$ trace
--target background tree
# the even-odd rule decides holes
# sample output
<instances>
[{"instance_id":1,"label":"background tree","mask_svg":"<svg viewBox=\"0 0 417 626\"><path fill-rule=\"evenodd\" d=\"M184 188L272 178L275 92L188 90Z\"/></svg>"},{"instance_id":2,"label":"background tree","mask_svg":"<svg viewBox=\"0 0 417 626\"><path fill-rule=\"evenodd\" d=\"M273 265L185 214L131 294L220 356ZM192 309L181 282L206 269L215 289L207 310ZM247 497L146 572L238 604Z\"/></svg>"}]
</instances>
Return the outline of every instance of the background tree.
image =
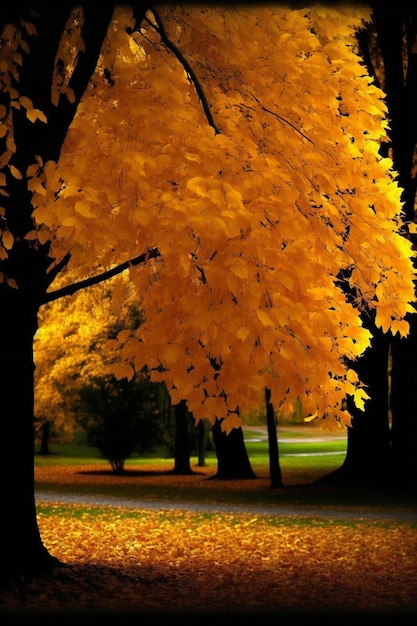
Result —
<instances>
[{"instance_id":1,"label":"background tree","mask_svg":"<svg viewBox=\"0 0 417 626\"><path fill-rule=\"evenodd\" d=\"M280 463L279 458L278 435L277 428L277 422L274 408L270 400L270 391L267 387L265 390L265 398L266 414L268 438L269 458L269 462L271 485L272 488L279 488L283 487L283 483Z\"/></svg>"},{"instance_id":2,"label":"background tree","mask_svg":"<svg viewBox=\"0 0 417 626\"><path fill-rule=\"evenodd\" d=\"M417 332L415 315L406 315L410 325L410 333L406 338L383 332L376 326L374 317L369 311L364 314L363 321L372 333L372 345L359 360L355 366L360 378L367 386L370 398L366 403L364 413L350 406L353 417L352 426L349 430L347 455L344 464L334 475L350 482L389 486L401 485L415 487L417 475ZM394 5L375 3L372 19L366 28L360 31L359 40L361 53L370 73L385 93L390 126L389 139L382 144L380 150L383 157L391 156L402 190L404 220L403 233L415 241L414 229L416 200L417 92L417 12L407 4L399 2Z\"/></svg>"},{"instance_id":3,"label":"background tree","mask_svg":"<svg viewBox=\"0 0 417 626\"><path fill-rule=\"evenodd\" d=\"M404 336L409 328L404 316L413 310L414 290L411 246L400 233L401 191L392 173L392 161L378 154L387 126L383 93L371 82L355 52L355 32L369 16L367 9L345 7L289 10L281 7L177 7L164 4L145 13L147 6L132 2L113 12L113 3L84 2L71 14L71 3L34 2L2 5L0 190L2 194L1 327L7 330L2 346L0 379L4 385L5 437L21 443L22 457L18 472L10 473L12 451L1 456L7 543L2 566L20 570L51 562L37 529L33 485L33 345L39 307L127 269L145 320L137 330L122 329L111 345L119 350L123 362L114 365L116 377L130 377L148 367L153 381L165 383L174 405L184 401L195 418L222 424L225 433L241 427L238 414L256 406L265 386L271 390L271 401L279 410L298 397L306 414L333 417L349 425L350 418L341 403L350 394L360 407L367 395L347 360L354 361L367 347L371 336L359 319L364 304L375 311L376 325ZM55 288L53 282L65 266L79 283ZM343 272L358 299L347 302L338 277Z\"/></svg>"},{"instance_id":4,"label":"background tree","mask_svg":"<svg viewBox=\"0 0 417 626\"><path fill-rule=\"evenodd\" d=\"M252 479L257 477L251 465L245 445L243 431L242 427L233 428L228 434L222 427L222 420L216 420L212 427L213 440L215 448L217 460L217 470L212 479Z\"/></svg>"},{"instance_id":5,"label":"background tree","mask_svg":"<svg viewBox=\"0 0 417 626\"><path fill-rule=\"evenodd\" d=\"M97 448L110 463L114 472L119 474L124 472L125 462L134 452L142 452L151 450L154 445L164 443L160 412L157 401L156 385L149 382L144 375L128 381L126 379L118 380L113 377L91 379L88 384L81 387L75 408L79 422L87 433L87 439L89 444Z\"/></svg>"}]
</instances>

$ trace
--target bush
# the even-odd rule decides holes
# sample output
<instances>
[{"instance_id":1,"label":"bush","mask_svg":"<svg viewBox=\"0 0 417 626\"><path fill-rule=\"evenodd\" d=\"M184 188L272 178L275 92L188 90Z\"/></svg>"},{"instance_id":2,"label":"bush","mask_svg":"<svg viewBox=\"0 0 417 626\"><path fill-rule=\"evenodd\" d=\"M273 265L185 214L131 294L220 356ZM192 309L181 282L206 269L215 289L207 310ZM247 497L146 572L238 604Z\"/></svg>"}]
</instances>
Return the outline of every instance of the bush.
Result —
<instances>
[{"instance_id":1,"label":"bush","mask_svg":"<svg viewBox=\"0 0 417 626\"><path fill-rule=\"evenodd\" d=\"M125 461L134 452L142 452L150 450L156 445L163 443L163 427L156 386L144 377L137 377L130 381L109 376L92 380L80 389L79 396L76 403L77 419L80 425L85 429L89 445L96 447L109 462L116 473L123 473Z\"/></svg>"}]
</instances>

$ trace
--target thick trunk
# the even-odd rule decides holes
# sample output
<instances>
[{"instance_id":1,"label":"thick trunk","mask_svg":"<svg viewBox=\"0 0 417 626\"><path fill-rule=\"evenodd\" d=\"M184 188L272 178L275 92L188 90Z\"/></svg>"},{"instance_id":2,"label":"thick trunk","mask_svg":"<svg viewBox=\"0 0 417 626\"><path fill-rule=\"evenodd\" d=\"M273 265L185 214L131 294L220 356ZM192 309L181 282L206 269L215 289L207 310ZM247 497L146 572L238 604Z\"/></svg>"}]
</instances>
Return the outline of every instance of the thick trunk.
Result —
<instances>
[{"instance_id":1,"label":"thick trunk","mask_svg":"<svg viewBox=\"0 0 417 626\"><path fill-rule=\"evenodd\" d=\"M218 479L250 479L257 478L251 466L244 441L242 428L235 428L227 435L221 428L221 421L217 419L212 428L213 437L218 464L217 468L217 472L214 477Z\"/></svg>"},{"instance_id":2,"label":"thick trunk","mask_svg":"<svg viewBox=\"0 0 417 626\"><path fill-rule=\"evenodd\" d=\"M271 488L283 488L283 482L279 458L278 437L275 412L272 403L270 402L271 394L269 389L265 389L266 410L269 448L269 463L271 484Z\"/></svg>"},{"instance_id":3,"label":"thick trunk","mask_svg":"<svg viewBox=\"0 0 417 626\"><path fill-rule=\"evenodd\" d=\"M391 404L392 418L392 442L393 476L399 486L417 486L417 330L415 318L410 323L411 333L406 339L394 338L392 342Z\"/></svg>"},{"instance_id":4,"label":"thick trunk","mask_svg":"<svg viewBox=\"0 0 417 626\"><path fill-rule=\"evenodd\" d=\"M386 99L389 112L391 148L394 165L394 170L398 172L398 183L404 189L402 196L404 217L406 221L415 219L415 206L417 182L414 169L417 138L417 56L412 45L417 35L417 13L400 6L394 7L376 6L374 13L378 45L383 59ZM417 481L417 334L416 323L413 316L409 319L411 327L410 335L405 340L394 336L392 343L391 402L392 416L392 473L398 487L416 485Z\"/></svg>"},{"instance_id":5,"label":"thick trunk","mask_svg":"<svg viewBox=\"0 0 417 626\"><path fill-rule=\"evenodd\" d=\"M11 176L7 163L2 167L7 179L8 197L1 196L8 227L15 237L15 243L7 259L1 264L6 277L16 280L19 290L9 289L3 282L0 286L0 327L2 334L0 346L0 383L2 387L2 425L3 449L0 458L0 499L2 518L1 577L6 578L14 572L36 571L54 562L41 540L37 522L34 494L34 427L33 423L34 391L33 336L36 331L38 306L49 283L47 272L49 264L47 245L35 247L25 240L26 233L33 229L31 195L28 191L25 175L28 166L36 163L39 155L45 164L50 159L57 160L69 126L96 64L112 13L112 3L104 3L99 10L91 2L86 5L83 38L85 47L70 82L75 96L73 103L62 97L57 108L51 102L51 90L53 69L61 36L71 9L71 3L51 3L38 5L38 11L31 11L28 3L13 3L2 6L0 24L17 23L22 20L35 24L37 35L29 37L30 53L21 55L23 60L19 75L19 93L27 97L46 114L49 123L32 123L26 119L24 108L13 110L13 128L16 150L13 156L13 164L22 174L22 179ZM4 89L0 95L7 110L10 105L10 94Z\"/></svg>"},{"instance_id":6,"label":"thick trunk","mask_svg":"<svg viewBox=\"0 0 417 626\"><path fill-rule=\"evenodd\" d=\"M2 508L2 531L3 545L1 550L2 574L3 579L16 572L37 571L54 561L41 541L37 520L34 495L34 440L33 417L33 388L34 366L32 345L37 326L37 307L30 299L23 296L17 291L4 289L1 291L0 328L6 329L2 334L0 358L0 379L2 387L2 435L4 443L0 457L0 473L1 477L0 500Z\"/></svg>"},{"instance_id":7,"label":"thick trunk","mask_svg":"<svg viewBox=\"0 0 417 626\"><path fill-rule=\"evenodd\" d=\"M335 473L348 483L359 484L384 485L391 480L391 436L389 424L388 369L389 337L374 327L372 345L358 361L354 366L358 373L360 378L367 386L367 391L370 397L363 412L350 404L349 408L353 417L351 426L348 430L348 442L346 458L341 468Z\"/></svg>"}]
</instances>

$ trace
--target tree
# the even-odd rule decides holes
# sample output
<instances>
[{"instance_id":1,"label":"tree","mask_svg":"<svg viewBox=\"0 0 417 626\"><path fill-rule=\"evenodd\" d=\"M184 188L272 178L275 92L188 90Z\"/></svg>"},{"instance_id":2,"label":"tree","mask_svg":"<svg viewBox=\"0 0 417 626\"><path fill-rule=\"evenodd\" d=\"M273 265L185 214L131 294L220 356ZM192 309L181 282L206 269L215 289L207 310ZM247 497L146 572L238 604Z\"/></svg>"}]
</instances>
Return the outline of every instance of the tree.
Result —
<instances>
[{"instance_id":1,"label":"tree","mask_svg":"<svg viewBox=\"0 0 417 626\"><path fill-rule=\"evenodd\" d=\"M334 476L349 482L360 483L367 482L375 485L390 486L398 485L415 487L417 479L417 338L416 318L413 314L407 316L411 329L407 337L383 333L378 328L372 315L368 311L364 316L364 322L372 333L372 345L354 366L362 381L367 385L370 397L364 414L351 406L353 417L352 426L349 430L347 455L344 463ZM382 144L380 151L383 156L391 154L401 187L404 212L404 233L415 242L414 230L417 180L415 173L415 158L417 142L417 56L415 50L415 43L417 36L417 12L399 2L394 6L384 6L376 2L372 20L360 34L359 40L361 53L377 84L384 89L390 122L389 141Z\"/></svg>"},{"instance_id":2,"label":"tree","mask_svg":"<svg viewBox=\"0 0 417 626\"><path fill-rule=\"evenodd\" d=\"M158 420L159 414L155 386L143 376L129 381L125 379L118 380L113 377L106 377L93 379L81 387L76 405L79 422L86 431L89 444L96 447L112 466L114 472L120 474L124 472L125 461L135 452L141 452L151 449L155 443L159 443L158 438L163 438L163 430Z\"/></svg>"},{"instance_id":3,"label":"tree","mask_svg":"<svg viewBox=\"0 0 417 626\"><path fill-rule=\"evenodd\" d=\"M4 438L20 442L21 461L16 472L12 448L1 455L6 544L2 567L17 571L49 565L52 559L39 536L33 490L33 342L41 306L126 270L145 316L138 330L123 329L109 345L119 350L122 362L114 365L115 376L129 378L147 366L154 382L164 381L174 406L184 401L196 420L207 418L230 433L240 430L239 414L256 406L265 386L278 410L298 397L306 415L331 416L349 425L350 417L341 404L348 395L361 407L367 394L348 361L354 361L369 345L370 335L359 317L364 304L375 311L376 325L404 336L409 331L404 316L413 310L414 292L411 244L400 234L401 195L390 158L380 158L379 147L387 128L384 94L371 81L356 53L355 32L371 14L356 7L290 9L278 7L178 7L163 4L148 10L142 2L100 4L85 0L71 13L72 2L1 3L0 191L2 195L0 315L1 328L7 329L1 347L0 376L3 386ZM62 287L55 280L65 267L78 281ZM358 296L348 302L339 280L341 273Z\"/></svg>"},{"instance_id":4,"label":"tree","mask_svg":"<svg viewBox=\"0 0 417 626\"><path fill-rule=\"evenodd\" d=\"M235 479L252 479L257 477L252 468L246 449L242 427L233 428L228 434L222 427L222 420L217 419L212 426L212 431L217 460L217 469L216 474L211 478L224 480Z\"/></svg>"},{"instance_id":5,"label":"tree","mask_svg":"<svg viewBox=\"0 0 417 626\"><path fill-rule=\"evenodd\" d=\"M35 377L35 412L37 432L43 433L43 424L49 424L51 431L56 433L60 439L70 439L78 426L77 415L73 408L82 387L88 384L91 379L103 378L112 374L112 363L117 362L117 353L113 354L104 348L109 337L117 335L121 328L134 327L140 323L140 311L135 307L126 277L122 274L106 282L78 292L74 296L53 301L42 307L39 317L40 328L36 334L34 343ZM110 296L115 293L120 295L114 300ZM115 300L120 301L115 307ZM67 275L65 279L69 283Z\"/></svg>"},{"instance_id":6,"label":"tree","mask_svg":"<svg viewBox=\"0 0 417 626\"><path fill-rule=\"evenodd\" d=\"M271 488L279 488L283 487L283 483L281 469L279 459L278 437L275 412L272 404L270 400L270 390L266 388L265 391L266 416L267 420L268 444L269 454L269 463L271 484Z\"/></svg>"}]
</instances>

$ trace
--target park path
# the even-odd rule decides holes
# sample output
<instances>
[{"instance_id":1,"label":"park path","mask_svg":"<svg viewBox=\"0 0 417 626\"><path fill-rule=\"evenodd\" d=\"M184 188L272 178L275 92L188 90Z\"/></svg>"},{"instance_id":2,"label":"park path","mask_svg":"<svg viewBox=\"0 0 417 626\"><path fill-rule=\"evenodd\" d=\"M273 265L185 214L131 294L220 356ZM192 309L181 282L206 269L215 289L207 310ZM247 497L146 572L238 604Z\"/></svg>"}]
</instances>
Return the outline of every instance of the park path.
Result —
<instances>
[{"instance_id":1,"label":"park path","mask_svg":"<svg viewBox=\"0 0 417 626\"><path fill-rule=\"evenodd\" d=\"M417 510L361 509L357 507L348 509L336 508L330 506L322 507L282 506L265 506L234 504L156 501L126 498L109 497L98 495L72 494L66 494L50 491L39 491L35 492L36 502L45 503L80 504L90 506L98 506L119 507L141 511L146 510L159 510L163 511L176 510L225 514L244 514L260 516L326 518L341 519L394 520L417 521ZM281 437L278 428L278 438L280 442L317 442L329 440L343 440L347 437L337 430L324 430L317 426L292 425L285 428L285 435ZM262 426L245 427L245 441L267 441L267 428ZM289 438L288 431L292 433ZM314 451L314 455L320 454ZM335 454L334 451L327 454Z\"/></svg>"},{"instance_id":2,"label":"park path","mask_svg":"<svg viewBox=\"0 0 417 626\"><path fill-rule=\"evenodd\" d=\"M291 507L245 505L186 502L153 501L136 499L99 496L100 495L68 494L57 493L50 491L36 491L35 496L37 502L44 503L80 504L90 506L99 506L118 507L138 510L185 511L226 514L245 514L257 516L297 517L341 519L392 520L417 521L417 510L400 510L346 509L327 507L299 507L295 505Z\"/></svg>"}]
</instances>

